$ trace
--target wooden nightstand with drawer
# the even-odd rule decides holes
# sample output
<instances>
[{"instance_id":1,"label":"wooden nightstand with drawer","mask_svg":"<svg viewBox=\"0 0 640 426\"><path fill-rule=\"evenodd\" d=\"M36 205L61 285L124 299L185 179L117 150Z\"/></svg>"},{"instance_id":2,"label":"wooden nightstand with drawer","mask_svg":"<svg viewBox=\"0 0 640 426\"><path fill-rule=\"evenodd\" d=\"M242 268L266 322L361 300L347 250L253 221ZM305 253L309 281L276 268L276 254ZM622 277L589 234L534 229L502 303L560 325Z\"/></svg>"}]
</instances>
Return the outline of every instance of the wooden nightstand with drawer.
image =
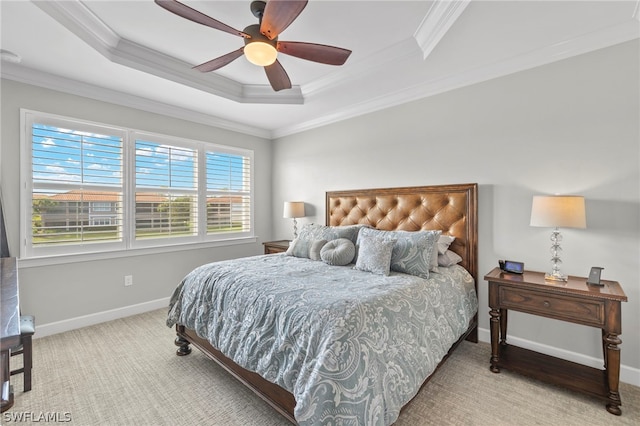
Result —
<instances>
[{"instance_id":1,"label":"wooden nightstand with drawer","mask_svg":"<svg viewBox=\"0 0 640 426\"><path fill-rule=\"evenodd\" d=\"M618 391L620 366L621 303L628 300L618 282L603 280L604 286L587 285L586 278L570 276L568 282L545 281L544 273L529 271L519 274L504 273L497 267L483 277L489 284L490 329L492 353L490 370L497 373L503 368L540 380L603 399L609 412L616 415L621 415L621 399ZM598 328L602 330L604 370L582 365L507 344L507 310L512 310Z\"/></svg>"},{"instance_id":2,"label":"wooden nightstand with drawer","mask_svg":"<svg viewBox=\"0 0 640 426\"><path fill-rule=\"evenodd\" d=\"M264 249L264 254L269 254L287 252L285 251L289 248L290 240L280 240L276 241L269 241L263 243Z\"/></svg>"}]
</instances>

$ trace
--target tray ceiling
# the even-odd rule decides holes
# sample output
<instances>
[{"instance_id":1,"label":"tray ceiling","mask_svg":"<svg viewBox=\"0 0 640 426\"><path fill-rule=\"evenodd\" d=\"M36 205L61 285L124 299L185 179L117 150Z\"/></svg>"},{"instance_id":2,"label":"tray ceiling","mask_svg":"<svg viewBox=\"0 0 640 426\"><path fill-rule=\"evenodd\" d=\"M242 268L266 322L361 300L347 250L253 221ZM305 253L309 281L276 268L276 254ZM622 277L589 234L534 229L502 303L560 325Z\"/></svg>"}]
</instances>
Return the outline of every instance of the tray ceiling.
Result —
<instances>
[{"instance_id":1,"label":"tray ceiling","mask_svg":"<svg viewBox=\"0 0 640 426\"><path fill-rule=\"evenodd\" d=\"M339 46L354 51L345 65L338 67L311 62L285 55L278 56L293 83L293 89L273 92L262 69L241 58L213 73L198 73L192 67L241 47L242 39L183 19L157 6L152 0L114 1L0 1L2 64L2 77L270 138L282 136L577 55L640 37L637 1L340 1L312 0L290 27L279 36L282 41L302 41ZM238 29L257 22L249 10L250 1L182 1L187 5ZM10 61L9 51L19 56L21 62Z\"/></svg>"}]
</instances>

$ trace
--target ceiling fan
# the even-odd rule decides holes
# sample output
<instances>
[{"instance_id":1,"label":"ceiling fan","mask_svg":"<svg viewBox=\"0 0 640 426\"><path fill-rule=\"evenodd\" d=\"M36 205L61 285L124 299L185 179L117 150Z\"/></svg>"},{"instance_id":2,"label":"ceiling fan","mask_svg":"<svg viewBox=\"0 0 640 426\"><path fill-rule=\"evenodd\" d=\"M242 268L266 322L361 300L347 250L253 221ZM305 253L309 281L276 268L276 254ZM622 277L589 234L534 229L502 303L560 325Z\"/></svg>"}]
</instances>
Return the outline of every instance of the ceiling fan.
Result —
<instances>
[{"instance_id":1,"label":"ceiling fan","mask_svg":"<svg viewBox=\"0 0 640 426\"><path fill-rule=\"evenodd\" d=\"M201 72L208 72L216 70L230 63L244 54L249 61L264 68L270 84L275 91L292 88L291 82L285 70L277 59L278 52L304 59L330 65L343 65L351 53L350 50L332 46L304 42L278 41L278 35L292 23L307 5L308 0L283 0L253 1L250 6L251 12L259 20L259 24L249 25L242 31L233 28L194 9L176 0L154 0L158 5L179 16L197 23L244 38L245 45L239 49L194 67Z\"/></svg>"}]
</instances>

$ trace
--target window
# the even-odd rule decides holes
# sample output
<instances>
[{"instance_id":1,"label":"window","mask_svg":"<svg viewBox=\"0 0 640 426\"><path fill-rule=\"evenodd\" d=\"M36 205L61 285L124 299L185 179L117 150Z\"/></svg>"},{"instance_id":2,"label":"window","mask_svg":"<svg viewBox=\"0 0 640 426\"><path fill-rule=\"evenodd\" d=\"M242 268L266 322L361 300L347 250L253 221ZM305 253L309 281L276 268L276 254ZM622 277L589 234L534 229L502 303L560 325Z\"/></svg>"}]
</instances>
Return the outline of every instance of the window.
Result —
<instances>
[{"instance_id":1,"label":"window","mask_svg":"<svg viewBox=\"0 0 640 426\"><path fill-rule=\"evenodd\" d=\"M155 238L170 236L193 236L198 234L197 222L198 202L198 152L194 149L157 143L144 140L135 140L135 162L136 166L135 181L135 239Z\"/></svg>"},{"instance_id":2,"label":"window","mask_svg":"<svg viewBox=\"0 0 640 426\"><path fill-rule=\"evenodd\" d=\"M248 157L238 155L206 151L206 174L207 178L206 191L207 233L233 232L242 230L250 226L251 220L251 198L249 172L251 165Z\"/></svg>"},{"instance_id":3,"label":"window","mask_svg":"<svg viewBox=\"0 0 640 426\"><path fill-rule=\"evenodd\" d=\"M90 222L92 226L109 226L113 225L112 219L107 217L93 217Z\"/></svg>"},{"instance_id":4,"label":"window","mask_svg":"<svg viewBox=\"0 0 640 426\"><path fill-rule=\"evenodd\" d=\"M253 237L252 196L252 151L131 130L22 110L23 134L23 177L25 190L22 195L23 218L31 218L22 224L23 258L62 254L98 252Z\"/></svg>"},{"instance_id":5,"label":"window","mask_svg":"<svg viewBox=\"0 0 640 426\"><path fill-rule=\"evenodd\" d=\"M33 249L43 248L45 252L60 253L59 247L86 247L100 243L111 248L122 248L123 240L122 223L124 132L104 126L75 125L64 119L55 123L44 117L40 120L30 122L28 128L30 143L30 196L27 204L31 211L22 218L31 218L29 235L25 239ZM110 225L97 224L91 219L92 206L95 202L107 204L114 210Z\"/></svg>"},{"instance_id":6,"label":"window","mask_svg":"<svg viewBox=\"0 0 640 426\"><path fill-rule=\"evenodd\" d=\"M105 202L93 202L92 205L92 211L95 212L109 212L113 210L115 206L111 203Z\"/></svg>"}]
</instances>

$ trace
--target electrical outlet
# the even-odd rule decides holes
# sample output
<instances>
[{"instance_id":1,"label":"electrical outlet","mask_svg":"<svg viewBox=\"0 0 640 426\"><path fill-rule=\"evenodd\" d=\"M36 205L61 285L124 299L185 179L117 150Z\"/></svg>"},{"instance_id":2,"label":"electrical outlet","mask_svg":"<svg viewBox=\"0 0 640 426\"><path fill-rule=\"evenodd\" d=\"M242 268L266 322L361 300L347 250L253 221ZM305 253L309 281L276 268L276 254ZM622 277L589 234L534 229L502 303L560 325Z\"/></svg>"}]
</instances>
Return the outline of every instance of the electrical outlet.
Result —
<instances>
[{"instance_id":1,"label":"electrical outlet","mask_svg":"<svg viewBox=\"0 0 640 426\"><path fill-rule=\"evenodd\" d=\"M128 275L124 276L124 285L127 286L132 286L133 284L133 276L131 275Z\"/></svg>"}]
</instances>

